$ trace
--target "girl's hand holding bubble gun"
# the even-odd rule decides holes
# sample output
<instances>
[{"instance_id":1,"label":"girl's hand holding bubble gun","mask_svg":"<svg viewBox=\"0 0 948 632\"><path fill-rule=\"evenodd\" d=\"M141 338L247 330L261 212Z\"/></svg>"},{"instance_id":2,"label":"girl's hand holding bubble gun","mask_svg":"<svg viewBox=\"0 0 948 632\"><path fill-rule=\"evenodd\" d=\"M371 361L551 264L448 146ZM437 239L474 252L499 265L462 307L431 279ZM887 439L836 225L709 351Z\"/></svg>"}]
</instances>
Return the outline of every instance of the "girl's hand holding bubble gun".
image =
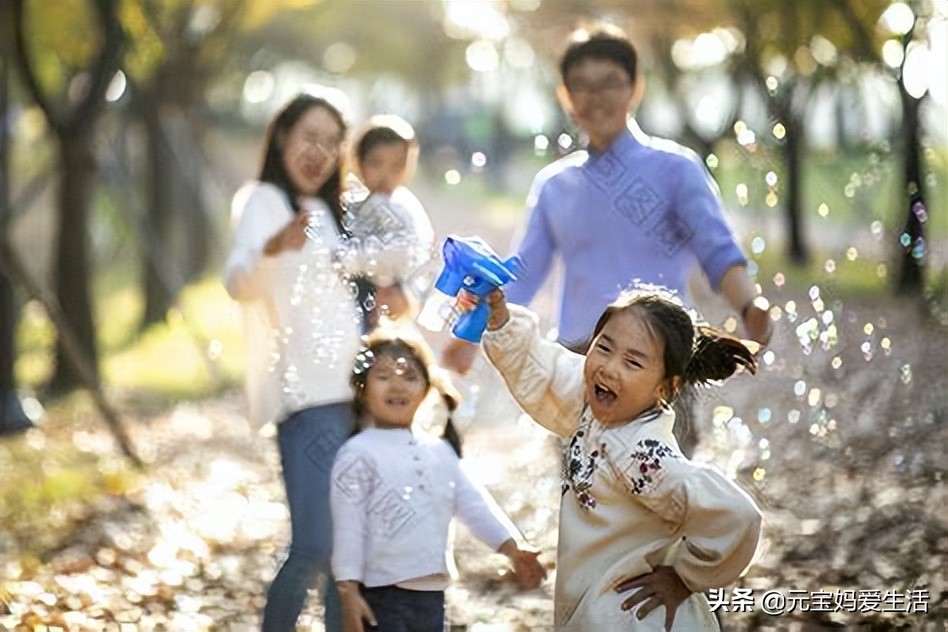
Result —
<instances>
[{"instance_id":1,"label":"girl's hand holding bubble gun","mask_svg":"<svg viewBox=\"0 0 948 632\"><path fill-rule=\"evenodd\" d=\"M515 279L521 265L519 257L515 256L503 261L485 241L478 237L460 237L451 235L446 239L442 250L444 267L435 284L436 293L427 301L418 318L419 324L433 331L439 331L447 324L452 325L452 333L457 337L473 343L479 343L490 316L490 308L485 299L490 292Z\"/></svg>"}]
</instances>

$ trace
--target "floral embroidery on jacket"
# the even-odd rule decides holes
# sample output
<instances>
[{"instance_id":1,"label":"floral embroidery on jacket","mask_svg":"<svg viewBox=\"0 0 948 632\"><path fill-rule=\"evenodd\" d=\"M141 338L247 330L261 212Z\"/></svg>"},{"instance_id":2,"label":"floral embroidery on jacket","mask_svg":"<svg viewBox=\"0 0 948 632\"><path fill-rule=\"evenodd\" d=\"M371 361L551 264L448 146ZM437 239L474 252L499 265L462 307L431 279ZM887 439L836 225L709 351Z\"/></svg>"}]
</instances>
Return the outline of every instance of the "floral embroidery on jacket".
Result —
<instances>
[{"instance_id":1,"label":"floral embroidery on jacket","mask_svg":"<svg viewBox=\"0 0 948 632\"><path fill-rule=\"evenodd\" d=\"M581 507L588 509L596 508L597 502L589 491L592 486L594 473L600 461L605 455L605 443L601 442L587 453L585 443L591 428L589 421L584 419L577 430L573 435L564 453L562 495L572 488Z\"/></svg>"},{"instance_id":2,"label":"floral embroidery on jacket","mask_svg":"<svg viewBox=\"0 0 948 632\"><path fill-rule=\"evenodd\" d=\"M657 474L663 467L663 459L667 457L678 458L674 450L669 446L656 439L643 439L638 442L635 449L630 456L631 464L627 472L633 494L641 494L654 483L653 475Z\"/></svg>"}]
</instances>

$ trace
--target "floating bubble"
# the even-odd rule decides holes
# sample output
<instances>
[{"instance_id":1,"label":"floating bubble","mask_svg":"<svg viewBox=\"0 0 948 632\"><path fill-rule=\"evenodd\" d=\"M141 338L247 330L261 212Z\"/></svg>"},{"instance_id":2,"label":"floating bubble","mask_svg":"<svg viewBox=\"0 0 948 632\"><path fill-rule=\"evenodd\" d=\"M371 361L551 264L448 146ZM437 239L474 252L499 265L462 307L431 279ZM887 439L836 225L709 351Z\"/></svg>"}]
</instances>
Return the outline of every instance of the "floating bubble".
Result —
<instances>
[{"instance_id":1,"label":"floating bubble","mask_svg":"<svg viewBox=\"0 0 948 632\"><path fill-rule=\"evenodd\" d=\"M778 178L776 172L770 170L765 176L765 181L767 185L772 187L777 185Z\"/></svg>"},{"instance_id":2,"label":"floating bubble","mask_svg":"<svg viewBox=\"0 0 948 632\"><path fill-rule=\"evenodd\" d=\"M911 382L912 378L912 370L910 364L906 363L900 367L900 378L903 384L907 385Z\"/></svg>"},{"instance_id":3,"label":"floating bubble","mask_svg":"<svg viewBox=\"0 0 948 632\"><path fill-rule=\"evenodd\" d=\"M725 425L733 418L734 412L733 408L726 406L716 406L713 411L712 422L715 427L720 427Z\"/></svg>"},{"instance_id":4,"label":"floating bubble","mask_svg":"<svg viewBox=\"0 0 948 632\"><path fill-rule=\"evenodd\" d=\"M788 422L792 424L798 423L800 416L800 412L795 409L788 411Z\"/></svg>"},{"instance_id":5,"label":"floating bubble","mask_svg":"<svg viewBox=\"0 0 948 632\"><path fill-rule=\"evenodd\" d=\"M207 351L207 355L209 359L213 360L217 360L221 357L223 350L224 346L222 341L218 339L213 339L209 341Z\"/></svg>"},{"instance_id":6,"label":"floating bubble","mask_svg":"<svg viewBox=\"0 0 948 632\"><path fill-rule=\"evenodd\" d=\"M793 388L795 396L801 397L805 394L806 390L806 383L801 380L795 383Z\"/></svg>"},{"instance_id":7,"label":"floating bubble","mask_svg":"<svg viewBox=\"0 0 948 632\"><path fill-rule=\"evenodd\" d=\"M768 207L772 208L776 206L778 202L778 197L774 191L770 191L765 197L765 202Z\"/></svg>"},{"instance_id":8,"label":"floating bubble","mask_svg":"<svg viewBox=\"0 0 948 632\"><path fill-rule=\"evenodd\" d=\"M863 328L863 332L868 336L873 334L874 329L874 325L871 323L866 323Z\"/></svg>"},{"instance_id":9,"label":"floating bubble","mask_svg":"<svg viewBox=\"0 0 948 632\"><path fill-rule=\"evenodd\" d=\"M828 409L832 409L837 405L838 401L838 395L830 393L826 396L825 401L825 405Z\"/></svg>"},{"instance_id":10,"label":"floating bubble","mask_svg":"<svg viewBox=\"0 0 948 632\"><path fill-rule=\"evenodd\" d=\"M830 274L834 273L836 269L836 264L833 259L829 259L825 262L824 267L825 271Z\"/></svg>"},{"instance_id":11,"label":"floating bubble","mask_svg":"<svg viewBox=\"0 0 948 632\"><path fill-rule=\"evenodd\" d=\"M881 238L883 231L883 226L882 222L877 220L878 221L873 221L870 225L870 231L873 236L877 238Z\"/></svg>"},{"instance_id":12,"label":"floating bubble","mask_svg":"<svg viewBox=\"0 0 948 632\"><path fill-rule=\"evenodd\" d=\"M762 468L755 468L753 475L754 480L758 482L763 480L766 475L766 471Z\"/></svg>"},{"instance_id":13,"label":"floating bubble","mask_svg":"<svg viewBox=\"0 0 948 632\"><path fill-rule=\"evenodd\" d=\"M782 287L785 282L785 277L783 273L778 272L774 275L773 280L775 287Z\"/></svg>"},{"instance_id":14,"label":"floating bubble","mask_svg":"<svg viewBox=\"0 0 948 632\"><path fill-rule=\"evenodd\" d=\"M815 388L809 392L808 397L808 404L812 407L818 405L821 399L821 389Z\"/></svg>"},{"instance_id":15,"label":"floating bubble","mask_svg":"<svg viewBox=\"0 0 948 632\"><path fill-rule=\"evenodd\" d=\"M718 166L719 162L718 158L715 154L711 153L706 157L705 162L709 169L714 169Z\"/></svg>"},{"instance_id":16,"label":"floating bubble","mask_svg":"<svg viewBox=\"0 0 948 632\"><path fill-rule=\"evenodd\" d=\"M723 328L726 332L730 333L734 333L737 328L737 320L733 317L729 316L723 323Z\"/></svg>"},{"instance_id":17,"label":"floating bubble","mask_svg":"<svg viewBox=\"0 0 948 632\"><path fill-rule=\"evenodd\" d=\"M777 305L772 305L769 311L770 318L775 322L780 320L783 314L782 309Z\"/></svg>"},{"instance_id":18,"label":"floating bubble","mask_svg":"<svg viewBox=\"0 0 948 632\"><path fill-rule=\"evenodd\" d=\"M450 169L444 173L444 179L447 184L453 186L459 184L461 180L461 176L459 172L454 169Z\"/></svg>"},{"instance_id":19,"label":"floating bubble","mask_svg":"<svg viewBox=\"0 0 948 632\"><path fill-rule=\"evenodd\" d=\"M738 197L742 198L746 198L748 195L748 186L744 183L738 183L735 188L735 192Z\"/></svg>"},{"instance_id":20,"label":"floating bubble","mask_svg":"<svg viewBox=\"0 0 948 632\"><path fill-rule=\"evenodd\" d=\"M841 357L837 356L832 359L831 364L831 365L834 370L838 370L842 365L843 363Z\"/></svg>"},{"instance_id":21,"label":"floating bubble","mask_svg":"<svg viewBox=\"0 0 948 632\"><path fill-rule=\"evenodd\" d=\"M772 414L770 408L761 408L758 412L758 423L767 423L771 420ZM761 442L762 443L761 447L765 449L766 445L762 445L768 441L766 439L762 439Z\"/></svg>"},{"instance_id":22,"label":"floating bubble","mask_svg":"<svg viewBox=\"0 0 948 632\"><path fill-rule=\"evenodd\" d=\"M814 285L809 288L808 295L811 300L817 300L820 296L820 291L819 287Z\"/></svg>"},{"instance_id":23,"label":"floating bubble","mask_svg":"<svg viewBox=\"0 0 948 632\"><path fill-rule=\"evenodd\" d=\"M786 129L784 125L780 123L776 123L772 129L772 133L776 139L781 140L786 136Z\"/></svg>"},{"instance_id":24,"label":"floating bubble","mask_svg":"<svg viewBox=\"0 0 948 632\"><path fill-rule=\"evenodd\" d=\"M926 248L925 241L923 237L919 237L916 241L914 246L912 249L911 256L916 259L923 259L926 253Z\"/></svg>"},{"instance_id":25,"label":"floating bubble","mask_svg":"<svg viewBox=\"0 0 948 632\"><path fill-rule=\"evenodd\" d=\"M846 252L846 258L850 261L855 261L858 257L858 250L854 247L849 247Z\"/></svg>"},{"instance_id":26,"label":"floating bubble","mask_svg":"<svg viewBox=\"0 0 948 632\"><path fill-rule=\"evenodd\" d=\"M887 337L883 337L880 342L880 346L888 356L891 352L891 340Z\"/></svg>"},{"instance_id":27,"label":"floating bubble","mask_svg":"<svg viewBox=\"0 0 948 632\"><path fill-rule=\"evenodd\" d=\"M821 203L818 208L818 212L821 217L827 217L829 213L829 208L827 204L825 203Z\"/></svg>"},{"instance_id":28,"label":"floating bubble","mask_svg":"<svg viewBox=\"0 0 948 632\"><path fill-rule=\"evenodd\" d=\"M486 166L487 160L486 155L482 152L478 151L473 153L471 157L471 165L476 169L481 169Z\"/></svg>"},{"instance_id":29,"label":"floating bubble","mask_svg":"<svg viewBox=\"0 0 948 632\"><path fill-rule=\"evenodd\" d=\"M820 334L819 323L815 318L810 318L799 325L796 329L796 333L804 354L809 355L812 350L812 343L818 339Z\"/></svg>"},{"instance_id":30,"label":"floating bubble","mask_svg":"<svg viewBox=\"0 0 948 632\"><path fill-rule=\"evenodd\" d=\"M545 135L539 134L534 137L534 153L539 156L545 154L549 147L549 140Z\"/></svg>"},{"instance_id":31,"label":"floating bubble","mask_svg":"<svg viewBox=\"0 0 948 632\"><path fill-rule=\"evenodd\" d=\"M827 310L822 313L821 319L824 325L829 325L834 321L834 315L831 310Z\"/></svg>"},{"instance_id":32,"label":"floating bubble","mask_svg":"<svg viewBox=\"0 0 948 632\"><path fill-rule=\"evenodd\" d=\"M775 355L773 351L767 350L763 355L763 362L768 366L772 365L775 359Z\"/></svg>"},{"instance_id":33,"label":"floating bubble","mask_svg":"<svg viewBox=\"0 0 948 632\"><path fill-rule=\"evenodd\" d=\"M907 248L911 243L911 236L907 233L903 233L900 237L900 242L902 246Z\"/></svg>"},{"instance_id":34,"label":"floating bubble","mask_svg":"<svg viewBox=\"0 0 948 632\"><path fill-rule=\"evenodd\" d=\"M765 249L765 240L760 236L756 236L751 243L751 249L753 253L758 255L762 253Z\"/></svg>"},{"instance_id":35,"label":"floating bubble","mask_svg":"<svg viewBox=\"0 0 948 632\"><path fill-rule=\"evenodd\" d=\"M798 316L796 309L796 305L794 301L788 301L784 309L786 313L788 321L793 324L797 320Z\"/></svg>"},{"instance_id":36,"label":"floating bubble","mask_svg":"<svg viewBox=\"0 0 948 632\"><path fill-rule=\"evenodd\" d=\"M813 309L818 313L824 311L825 305L822 299L817 299L812 302Z\"/></svg>"}]
</instances>

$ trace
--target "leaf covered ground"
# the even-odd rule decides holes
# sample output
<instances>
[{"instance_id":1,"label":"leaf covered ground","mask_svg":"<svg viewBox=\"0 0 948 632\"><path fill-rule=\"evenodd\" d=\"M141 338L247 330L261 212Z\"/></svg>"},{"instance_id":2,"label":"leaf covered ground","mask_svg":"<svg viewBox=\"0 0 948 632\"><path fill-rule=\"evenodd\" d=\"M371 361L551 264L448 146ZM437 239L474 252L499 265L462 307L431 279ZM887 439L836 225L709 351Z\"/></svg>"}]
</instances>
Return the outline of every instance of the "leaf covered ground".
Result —
<instances>
[{"instance_id":1,"label":"leaf covered ground","mask_svg":"<svg viewBox=\"0 0 948 632\"><path fill-rule=\"evenodd\" d=\"M735 588L750 589L757 601L752 611L723 613L725 630L945 630L948 531L945 477L948 340L945 329L900 305L835 305L835 329L818 317L829 309L808 295L775 297L784 310L772 348L757 377L741 376L699 398L702 440L698 456L733 476L758 500L766 518L760 558ZM133 439L149 463L145 472L132 471L118 456L93 411L75 403L68 418L51 411L42 427L0 444L0 477L23 481L16 490L5 489L0 508L0 630L257 630L265 592L286 547L288 526L274 440L251 433L243 417L240 395L232 392L222 397L141 414L131 421ZM456 555L461 579L447 592L451 629L487 632L550 630L559 481L556 440L515 414L487 377L481 377L477 421L466 429L468 469L487 486L532 542L542 548L552 576L539 589L521 594L505 579L504 560L458 529ZM764 615L759 602L767 590L854 595L856 612L804 611ZM895 612L903 606L894 598L873 608L869 591L925 595L925 612ZM299 629L320 630L318 598L311 600ZM796 313L792 323L785 307L793 299Z\"/></svg>"}]
</instances>

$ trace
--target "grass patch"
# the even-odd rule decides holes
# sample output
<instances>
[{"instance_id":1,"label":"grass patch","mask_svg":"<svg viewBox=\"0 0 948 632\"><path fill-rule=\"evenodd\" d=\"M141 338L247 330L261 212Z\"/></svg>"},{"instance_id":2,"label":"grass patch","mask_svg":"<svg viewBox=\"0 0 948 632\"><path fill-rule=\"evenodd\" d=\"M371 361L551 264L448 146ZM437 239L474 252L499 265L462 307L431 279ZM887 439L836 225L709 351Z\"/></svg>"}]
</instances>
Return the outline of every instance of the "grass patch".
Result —
<instances>
[{"instance_id":1,"label":"grass patch","mask_svg":"<svg viewBox=\"0 0 948 632\"><path fill-rule=\"evenodd\" d=\"M35 429L0 442L0 521L6 534L13 538L20 556L38 556L67 539L77 524L86 518L91 507L103 496L123 496L138 484L139 477L116 452L108 439L103 439L97 431L91 403L84 394L78 393L64 399L46 411L42 429Z\"/></svg>"},{"instance_id":2,"label":"grass patch","mask_svg":"<svg viewBox=\"0 0 948 632\"><path fill-rule=\"evenodd\" d=\"M138 324L142 308L141 296L129 280L123 285L110 278L96 286L97 313L107 315L97 320L102 375L108 388L135 391L146 391L166 400L199 399L238 385L242 377L244 359L242 333L238 309L225 292L218 277L213 275L187 286L165 321L139 332ZM31 302L25 306L18 324L16 375L20 384L37 389L49 378L53 369L55 330L39 303Z\"/></svg>"}]
</instances>

